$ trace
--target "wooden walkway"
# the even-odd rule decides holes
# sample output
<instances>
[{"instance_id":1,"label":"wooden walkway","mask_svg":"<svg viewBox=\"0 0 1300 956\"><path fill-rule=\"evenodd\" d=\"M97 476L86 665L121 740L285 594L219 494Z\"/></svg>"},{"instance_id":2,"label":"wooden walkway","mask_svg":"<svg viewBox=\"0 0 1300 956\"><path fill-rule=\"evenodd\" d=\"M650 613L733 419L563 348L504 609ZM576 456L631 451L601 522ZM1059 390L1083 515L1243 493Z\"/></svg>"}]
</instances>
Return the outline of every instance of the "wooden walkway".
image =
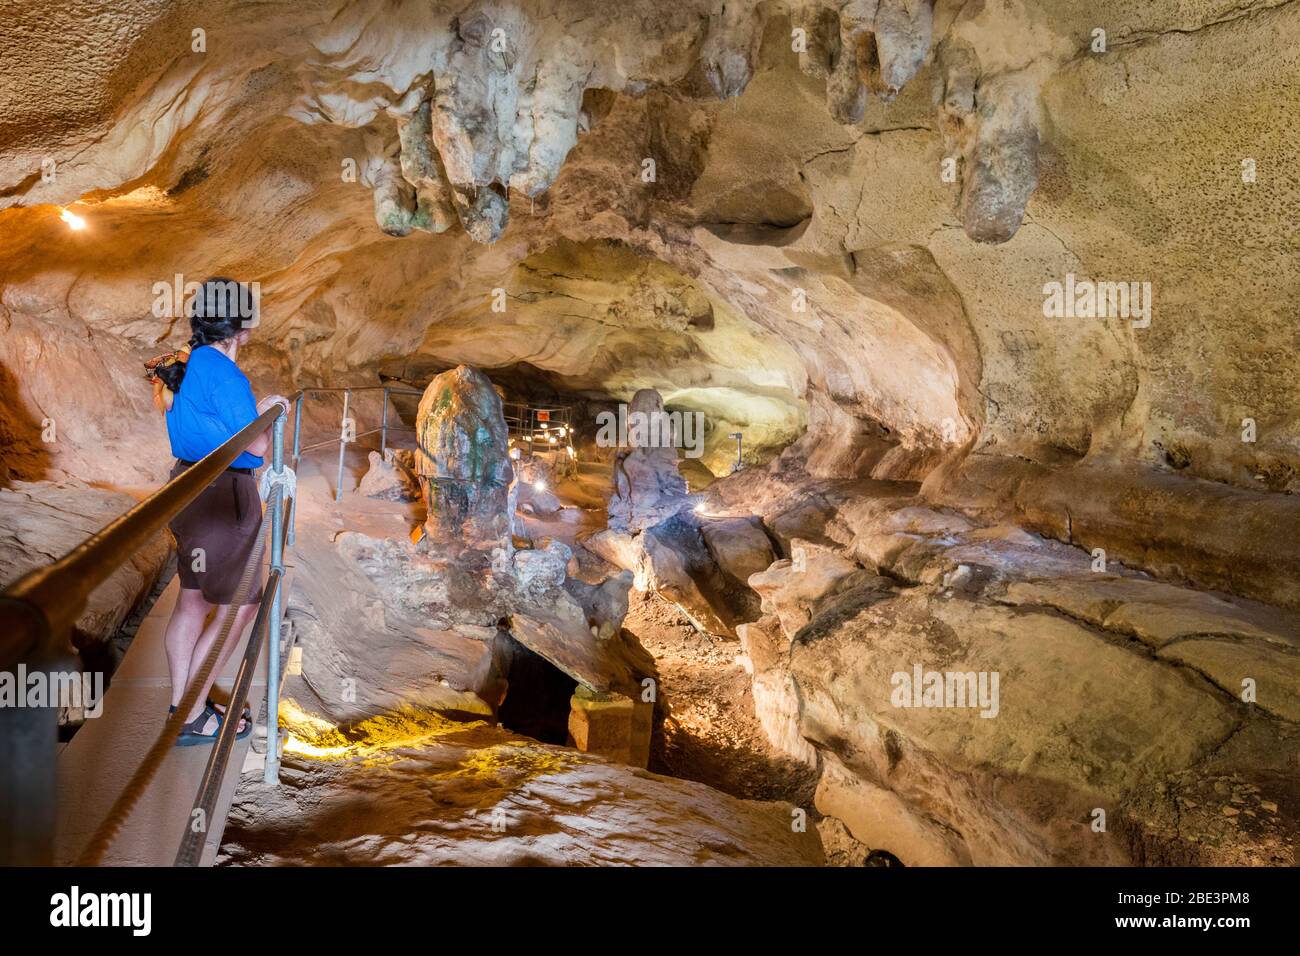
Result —
<instances>
[{"instance_id":1,"label":"wooden walkway","mask_svg":"<svg viewBox=\"0 0 1300 956\"><path fill-rule=\"evenodd\" d=\"M180 585L174 578L142 623L107 691L100 717L87 720L60 752L55 864L72 865L162 729L171 697L163 637ZM173 865L212 746L200 745L183 748L174 747L102 861L105 866L169 866ZM253 735L236 743L202 856L202 865L211 865L219 846L233 793L246 760L261 764L262 757L249 751ZM264 708L266 685L264 651L252 684L249 705L259 719ZM241 659L246 633L217 683L228 691Z\"/></svg>"}]
</instances>

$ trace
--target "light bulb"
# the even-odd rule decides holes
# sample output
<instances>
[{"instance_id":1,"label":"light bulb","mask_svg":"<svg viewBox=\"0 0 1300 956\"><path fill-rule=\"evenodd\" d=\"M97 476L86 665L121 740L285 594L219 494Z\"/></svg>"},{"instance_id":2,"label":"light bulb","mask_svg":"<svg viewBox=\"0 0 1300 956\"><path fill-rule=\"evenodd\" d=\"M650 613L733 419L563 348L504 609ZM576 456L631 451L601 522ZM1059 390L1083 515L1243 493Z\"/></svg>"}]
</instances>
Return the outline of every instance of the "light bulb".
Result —
<instances>
[{"instance_id":1,"label":"light bulb","mask_svg":"<svg viewBox=\"0 0 1300 956\"><path fill-rule=\"evenodd\" d=\"M86 224L84 219L65 208L61 211L60 216L61 220L68 224L71 229L75 231L79 231L85 228Z\"/></svg>"}]
</instances>

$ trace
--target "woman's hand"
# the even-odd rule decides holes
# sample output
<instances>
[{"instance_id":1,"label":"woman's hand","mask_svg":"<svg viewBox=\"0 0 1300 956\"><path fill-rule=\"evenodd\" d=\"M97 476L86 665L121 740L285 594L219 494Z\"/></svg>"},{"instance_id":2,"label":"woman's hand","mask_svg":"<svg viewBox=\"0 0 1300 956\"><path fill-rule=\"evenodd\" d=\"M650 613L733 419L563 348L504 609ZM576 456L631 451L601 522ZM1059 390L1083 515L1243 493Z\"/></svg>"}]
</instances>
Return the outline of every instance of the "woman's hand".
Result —
<instances>
[{"instance_id":1,"label":"woman's hand","mask_svg":"<svg viewBox=\"0 0 1300 956\"><path fill-rule=\"evenodd\" d=\"M257 405L257 411L258 417L272 406L277 403L283 406L287 414L290 410L290 405L288 400L284 397L280 395L270 395L263 398Z\"/></svg>"},{"instance_id":2,"label":"woman's hand","mask_svg":"<svg viewBox=\"0 0 1300 956\"><path fill-rule=\"evenodd\" d=\"M268 426L266 430L247 447L246 451L251 454L260 457L264 456L270 446L273 426ZM265 397L257 403L256 412L259 417L277 403L283 406L287 415L290 407L287 399L279 395L270 395Z\"/></svg>"}]
</instances>

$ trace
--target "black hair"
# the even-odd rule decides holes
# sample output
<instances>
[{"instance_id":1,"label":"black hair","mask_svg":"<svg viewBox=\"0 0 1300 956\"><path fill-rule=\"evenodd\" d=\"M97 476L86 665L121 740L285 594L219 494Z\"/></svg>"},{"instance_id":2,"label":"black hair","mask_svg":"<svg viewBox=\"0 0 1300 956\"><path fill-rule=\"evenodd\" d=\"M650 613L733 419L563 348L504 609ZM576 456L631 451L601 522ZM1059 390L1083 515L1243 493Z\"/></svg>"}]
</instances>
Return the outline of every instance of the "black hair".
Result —
<instances>
[{"instance_id":1,"label":"black hair","mask_svg":"<svg viewBox=\"0 0 1300 956\"><path fill-rule=\"evenodd\" d=\"M186 307L192 331L188 344L193 349L226 341L257 322L257 302L250 287L235 280L223 277L212 277L203 282ZM155 373L172 392L178 391L186 371L186 363L176 362L158 367Z\"/></svg>"}]
</instances>

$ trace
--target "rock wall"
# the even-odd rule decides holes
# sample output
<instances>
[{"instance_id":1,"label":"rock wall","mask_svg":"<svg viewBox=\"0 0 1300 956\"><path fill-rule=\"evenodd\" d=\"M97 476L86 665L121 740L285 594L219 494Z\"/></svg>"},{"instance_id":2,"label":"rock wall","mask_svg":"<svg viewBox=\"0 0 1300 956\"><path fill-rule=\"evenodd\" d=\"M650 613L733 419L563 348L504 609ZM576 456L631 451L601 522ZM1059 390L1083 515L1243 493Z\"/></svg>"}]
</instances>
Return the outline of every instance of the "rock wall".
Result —
<instances>
[{"instance_id":1,"label":"rock wall","mask_svg":"<svg viewBox=\"0 0 1300 956\"><path fill-rule=\"evenodd\" d=\"M1111 548L1133 563L1278 600L1287 596L1262 573L1213 571L1251 536L1172 532L1148 547L1162 525L1208 495L1229 510L1262 507L1274 527L1294 526L1300 439L1289 249L1299 176L1290 146L1300 17L1293 3L935 2L598 3L594 0L366 4L339 0L266 4L252 21L224 0L181 10L144 2L119 5L110 17L81 17L72 2L4 17L0 148L0 301L27 351L6 343L6 379L25 392L3 457L13 476L136 474L143 456L112 449L156 445L143 395L128 388L131 358L183 340L184 329L157 289L220 271L261 283L263 321L249 359L255 379L277 385L370 381L380 371L418 381L455 364L537 368L585 397L627 401L638 388L656 387L670 406L702 409L714 422L708 464L724 470L727 433L745 431L758 462L807 431L797 451L818 475L923 480L931 500L1029 522L1055 536ZM21 366L60 329L72 338L64 352L114 382L54 462L29 437L49 389ZM1160 508L1131 507L1120 530L1083 507L1062 513L1061 496L1096 479L1111 502L1158 483ZM1101 295L1118 313L1089 318L1051 315L1050 289L1117 282ZM53 68L69 36L86 59L76 75ZM69 203L88 227L73 234L57 217Z\"/></svg>"},{"instance_id":2,"label":"rock wall","mask_svg":"<svg viewBox=\"0 0 1300 956\"><path fill-rule=\"evenodd\" d=\"M926 505L908 485L823 482L774 488L763 500L764 521L781 536L788 556L748 579L762 598L762 617L739 633L754 676L756 708L772 744L818 768L817 809L841 821L859 843L891 852L908 865L1294 865L1299 802L1294 772L1300 715L1300 617L1267 605L1178 587L1009 525L990 525Z\"/></svg>"}]
</instances>

